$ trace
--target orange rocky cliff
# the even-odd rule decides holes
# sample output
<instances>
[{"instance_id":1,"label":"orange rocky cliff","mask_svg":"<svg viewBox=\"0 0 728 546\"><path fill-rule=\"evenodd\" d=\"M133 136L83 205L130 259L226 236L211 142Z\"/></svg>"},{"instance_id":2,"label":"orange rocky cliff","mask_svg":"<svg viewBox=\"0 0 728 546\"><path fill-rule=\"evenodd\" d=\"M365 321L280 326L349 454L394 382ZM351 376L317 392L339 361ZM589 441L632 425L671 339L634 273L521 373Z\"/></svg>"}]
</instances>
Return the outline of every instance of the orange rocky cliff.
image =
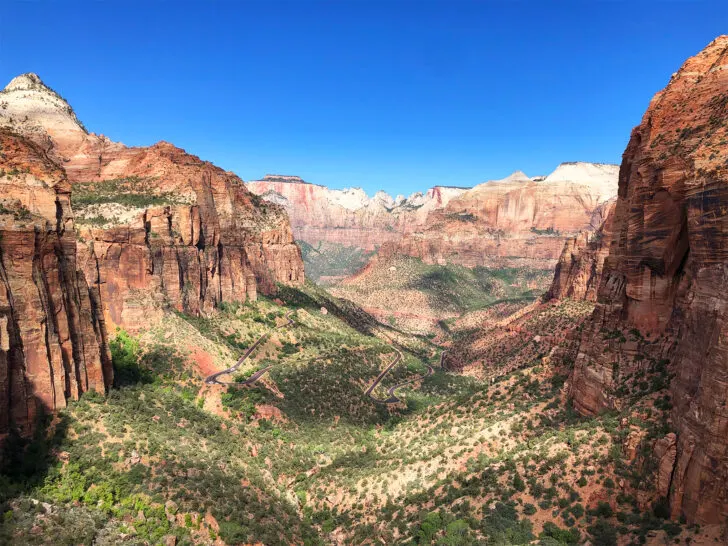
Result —
<instances>
[{"instance_id":1,"label":"orange rocky cliff","mask_svg":"<svg viewBox=\"0 0 728 546\"><path fill-rule=\"evenodd\" d=\"M639 126L633 130L620 170L618 199L613 217L613 236L603 268L596 309L584 329L569 389L575 407L586 415L621 406L620 390L636 373L643 372L649 358L665 363L672 400L671 420L674 433L655 443L656 454L674 453L660 465L661 488L668 496L673 517L684 516L691 522L720 523L728 519L728 145L728 36L721 36L681 67L664 90L655 96ZM634 332L626 342L604 341L606 332Z\"/></svg>"},{"instance_id":2,"label":"orange rocky cliff","mask_svg":"<svg viewBox=\"0 0 728 546\"><path fill-rule=\"evenodd\" d=\"M288 218L280 206L264 202L248 191L240 178L165 142L149 147L129 147L86 131L64 99L44 85L35 74L25 74L14 79L0 95L0 126L9 127L35 141L50 158L65 169L71 186L80 264L90 283L98 288L106 319L109 324L135 329L161 316L161 310L167 306L190 313L208 311L221 302L254 299L258 292L273 293L277 283L300 284L305 279L300 251L294 242Z\"/></svg>"},{"instance_id":3,"label":"orange rocky cliff","mask_svg":"<svg viewBox=\"0 0 728 546\"><path fill-rule=\"evenodd\" d=\"M605 203L616 197L618 168L614 165L575 162L562 164L549 176L530 178L522 172L516 172L502 180L485 182L453 198L443 207L431 211L422 226L404 235L397 245L397 252L420 258L427 263L453 263L470 267L480 266L498 267L529 266L546 269L554 267L562 250L565 240L583 231L594 231L603 221Z\"/></svg>"},{"instance_id":4,"label":"orange rocky cliff","mask_svg":"<svg viewBox=\"0 0 728 546\"><path fill-rule=\"evenodd\" d=\"M97 286L90 287L78 264L73 219L70 207L70 186L62 169L48 159L44 151L31 141L6 129L0 129L0 328L0 438L12 428L29 435L40 410L54 410L65 406L69 399L76 399L85 391L104 393L112 380L112 370Z\"/></svg>"}]
</instances>

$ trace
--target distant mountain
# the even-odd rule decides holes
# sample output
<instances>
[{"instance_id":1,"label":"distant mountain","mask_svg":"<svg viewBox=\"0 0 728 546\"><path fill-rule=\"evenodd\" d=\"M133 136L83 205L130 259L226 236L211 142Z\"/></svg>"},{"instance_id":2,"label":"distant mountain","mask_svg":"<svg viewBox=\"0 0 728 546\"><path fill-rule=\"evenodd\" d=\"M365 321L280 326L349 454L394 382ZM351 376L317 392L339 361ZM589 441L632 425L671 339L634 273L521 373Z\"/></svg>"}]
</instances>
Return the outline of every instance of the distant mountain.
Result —
<instances>
[{"instance_id":1,"label":"distant mountain","mask_svg":"<svg viewBox=\"0 0 728 546\"><path fill-rule=\"evenodd\" d=\"M266 175L263 179L246 183L249 189L267 201L281 205L288 211L296 239L315 251L303 253L310 269L316 271L315 279L335 280L354 272L364 264L366 255L385 245L393 245L397 253L421 258L428 263L449 263L471 267L524 258L544 268L553 267L560 254L565 238L585 229L594 230L602 223L602 205L617 194L618 165L576 162L562 164L548 176L531 178L519 170L502 180L489 181L472 188L436 186L423 193L394 197L382 191L370 197L360 188L337 190L306 182L297 176ZM335 269L327 270L324 262L333 256L350 256L349 264L337 260Z\"/></svg>"}]
</instances>

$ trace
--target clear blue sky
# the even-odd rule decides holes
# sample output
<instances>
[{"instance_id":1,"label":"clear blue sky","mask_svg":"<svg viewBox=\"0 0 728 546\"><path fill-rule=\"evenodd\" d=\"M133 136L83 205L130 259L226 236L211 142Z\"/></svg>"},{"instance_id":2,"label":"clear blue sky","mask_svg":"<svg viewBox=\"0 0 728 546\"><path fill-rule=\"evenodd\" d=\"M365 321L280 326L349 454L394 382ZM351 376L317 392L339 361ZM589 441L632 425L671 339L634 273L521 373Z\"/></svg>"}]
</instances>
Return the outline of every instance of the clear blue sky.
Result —
<instances>
[{"instance_id":1,"label":"clear blue sky","mask_svg":"<svg viewBox=\"0 0 728 546\"><path fill-rule=\"evenodd\" d=\"M728 2L651 2L471 1L425 2L405 1L188 2L157 1L53 2L4 0L0 18L0 79L5 83L19 73L33 71L68 99L88 128L130 145L146 145L164 139L251 180L268 173L297 174L310 181L337 187L361 186L370 193L381 187L393 193L407 193L437 184L471 185L521 169L531 175L547 173L562 161L619 162L632 127L638 123L652 95L664 86L683 61L728 28Z\"/></svg>"}]
</instances>

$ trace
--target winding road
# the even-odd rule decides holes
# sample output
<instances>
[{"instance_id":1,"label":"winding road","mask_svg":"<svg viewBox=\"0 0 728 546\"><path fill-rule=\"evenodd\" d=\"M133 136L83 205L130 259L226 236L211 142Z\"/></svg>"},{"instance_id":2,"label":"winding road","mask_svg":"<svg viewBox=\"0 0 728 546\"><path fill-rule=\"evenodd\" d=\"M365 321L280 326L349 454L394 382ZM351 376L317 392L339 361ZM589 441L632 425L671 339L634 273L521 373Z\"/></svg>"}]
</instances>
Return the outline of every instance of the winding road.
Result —
<instances>
[{"instance_id":1,"label":"winding road","mask_svg":"<svg viewBox=\"0 0 728 546\"><path fill-rule=\"evenodd\" d=\"M289 327L295 323L291 317L294 311L290 311L285 316L287 323L271 328L259 337L232 366L224 370L211 374L204 380L205 384L249 386L255 383L267 372L274 366L267 366L255 372L244 381L221 381L219 377L225 375L232 375L246 361L256 348L276 330ZM381 372L367 389L364 394L375 402L383 404L394 404L402 401L394 392L407 385L420 381L434 373L434 367L428 364L426 373L397 384L388 389L387 393L388 397L383 400L374 396L373 391L390 371L402 360L402 352L395 346L394 348L397 354L390 364ZM439 366L443 368L443 360L447 351L443 350L440 356ZM312 360L322 358L320 356Z\"/></svg>"},{"instance_id":2,"label":"winding road","mask_svg":"<svg viewBox=\"0 0 728 546\"><path fill-rule=\"evenodd\" d=\"M434 369L432 365L427 365L428 370L425 374L418 376L395 385L387 390L388 398L384 400L374 397L372 393L375 388L383 379L390 370L401 360L402 356L401 352L395 347L398 354L392 362L379 374L375 380L365 392L374 402L385 404L392 404L400 402L400 398L396 396L395 391L407 385L420 381L434 373ZM446 351L441 352L439 365L442 369L443 359Z\"/></svg>"},{"instance_id":3,"label":"winding road","mask_svg":"<svg viewBox=\"0 0 728 546\"><path fill-rule=\"evenodd\" d=\"M224 370L212 374L205 379L205 384L234 385L250 385L254 383L273 366L268 366L257 371L243 382L227 381L221 381L218 379L220 376L234 373L245 361L260 344L274 331L278 329L286 328L294 324L294 322L291 317L294 311L290 311L285 317L288 321L284 324L271 328L257 339L244 353L233 366Z\"/></svg>"}]
</instances>

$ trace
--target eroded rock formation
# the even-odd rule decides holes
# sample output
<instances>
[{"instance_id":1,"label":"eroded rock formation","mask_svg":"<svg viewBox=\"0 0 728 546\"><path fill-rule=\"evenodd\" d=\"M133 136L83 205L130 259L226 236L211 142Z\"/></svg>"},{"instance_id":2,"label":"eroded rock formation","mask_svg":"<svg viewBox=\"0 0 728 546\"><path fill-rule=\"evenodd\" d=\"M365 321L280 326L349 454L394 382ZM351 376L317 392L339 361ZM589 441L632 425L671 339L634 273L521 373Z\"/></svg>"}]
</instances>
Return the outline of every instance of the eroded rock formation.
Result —
<instances>
[{"instance_id":1,"label":"eroded rock formation","mask_svg":"<svg viewBox=\"0 0 728 546\"><path fill-rule=\"evenodd\" d=\"M544 269L554 267L562 251L565 240L585 230L594 231L602 223L604 203L616 196L618 166L587 163L564 163L548 176L531 179L521 172L517 172L502 180L483 183L450 200L446 206L429 214L425 227L404 236L399 245L399 252L420 258L429 263L453 263L466 266L507 267L525 265Z\"/></svg>"},{"instance_id":2,"label":"eroded rock formation","mask_svg":"<svg viewBox=\"0 0 728 546\"><path fill-rule=\"evenodd\" d=\"M444 207L450 200L467 190L463 188L440 186L431 188L425 193L416 192L408 197L400 195L393 197L382 191L378 192L371 199L361 188L351 188L340 190L306 182L296 176L266 175L263 179L245 183L251 191L266 200L284 206L289 214L296 239L312 244L322 241L360 248L366 251L374 250L384 243L398 240L403 233L408 233L424 225L430 212Z\"/></svg>"},{"instance_id":3,"label":"eroded rock formation","mask_svg":"<svg viewBox=\"0 0 728 546\"><path fill-rule=\"evenodd\" d=\"M304 272L299 249L294 242L287 216L280 206L263 202L248 191L240 178L165 142L149 147L128 147L86 131L67 103L31 73L15 78L0 95L0 126L12 127L40 144L48 155L65 169L72 187L81 262L90 283L98 285L108 323L134 329L149 322L165 304L190 313L208 311L222 301L240 301L256 297L257 291L271 294L278 282L295 284L303 282Z\"/></svg>"},{"instance_id":4,"label":"eroded rock formation","mask_svg":"<svg viewBox=\"0 0 728 546\"><path fill-rule=\"evenodd\" d=\"M438 186L425 192L393 198L382 191L370 198L360 189L335 190L302 181L299 177L268 175L262 180L247 183L250 190L267 200L285 206L291 218L296 239L318 247L321 242L370 251L384 247L399 254L416 257L430 264L453 264L467 266L553 268L567 238L576 236L581 230L594 231L603 221L605 203L616 196L618 166L578 162L562 164L547 177L530 178L520 171L502 180L486 182L470 189Z\"/></svg>"},{"instance_id":5,"label":"eroded rock formation","mask_svg":"<svg viewBox=\"0 0 728 546\"><path fill-rule=\"evenodd\" d=\"M684 64L661 93L656 94L639 126L634 129L621 166L618 199L614 214L613 239L605 263L595 312L583 332L580 349L570 383L570 393L576 408L588 414L620 406L620 390L634 374L645 370L648 360L668 363L662 375L675 374L670 384L673 407L671 417L676 439L674 466L667 468L672 458L667 440L660 444L660 488L668 491L672 516L684 515L690 522L720 523L728 519L728 325L728 146L728 37L722 36Z\"/></svg>"},{"instance_id":6,"label":"eroded rock formation","mask_svg":"<svg viewBox=\"0 0 728 546\"><path fill-rule=\"evenodd\" d=\"M70 186L63 170L47 158L45 152L32 142L5 129L0 130L0 436L14 427L24 434L30 433L39 409L54 410L65 406L68 400L77 398L85 391L104 393L113 376L97 284L89 286L77 259L75 234L70 203Z\"/></svg>"}]
</instances>

